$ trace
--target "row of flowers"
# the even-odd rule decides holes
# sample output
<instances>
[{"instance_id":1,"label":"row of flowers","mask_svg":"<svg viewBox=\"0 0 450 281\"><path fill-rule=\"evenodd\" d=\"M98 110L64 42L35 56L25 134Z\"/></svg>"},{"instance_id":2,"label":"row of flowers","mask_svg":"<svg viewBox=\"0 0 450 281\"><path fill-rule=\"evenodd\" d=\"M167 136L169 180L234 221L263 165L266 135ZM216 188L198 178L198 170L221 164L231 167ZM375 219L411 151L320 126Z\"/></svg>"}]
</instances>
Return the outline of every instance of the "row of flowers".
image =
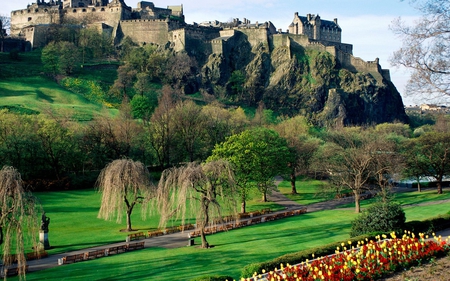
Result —
<instances>
[{"instance_id":1,"label":"row of flowers","mask_svg":"<svg viewBox=\"0 0 450 281\"><path fill-rule=\"evenodd\" d=\"M391 233L391 238L388 240L386 235L377 237L377 241L367 240L358 242L358 247L347 249L346 244L342 243L342 248L338 247L335 255L320 258L309 261L293 266L289 265L285 266L281 265L281 269L269 272L263 276L256 276L242 280L296 281L299 280L342 280L374 280L389 273L418 264L428 261L433 257L444 255L450 250L450 246L447 240L443 241L441 237L436 237L434 234L434 239L428 239L428 237L420 233L418 238L412 233L406 231L402 238L397 238L395 233Z\"/></svg>"}]
</instances>

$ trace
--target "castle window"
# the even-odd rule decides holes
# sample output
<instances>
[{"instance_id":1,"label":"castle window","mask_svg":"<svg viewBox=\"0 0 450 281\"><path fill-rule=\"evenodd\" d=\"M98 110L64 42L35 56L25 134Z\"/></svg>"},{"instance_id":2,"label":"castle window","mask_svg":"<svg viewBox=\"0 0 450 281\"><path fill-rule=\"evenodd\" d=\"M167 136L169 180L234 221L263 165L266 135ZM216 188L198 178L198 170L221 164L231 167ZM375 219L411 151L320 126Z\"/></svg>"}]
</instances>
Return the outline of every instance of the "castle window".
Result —
<instances>
[{"instance_id":1,"label":"castle window","mask_svg":"<svg viewBox=\"0 0 450 281\"><path fill-rule=\"evenodd\" d=\"M101 11L104 12L106 10L103 8L101 8Z\"/></svg>"},{"instance_id":2,"label":"castle window","mask_svg":"<svg viewBox=\"0 0 450 281\"><path fill-rule=\"evenodd\" d=\"M16 12L13 12L13 15L16 15Z\"/></svg>"},{"instance_id":3,"label":"castle window","mask_svg":"<svg viewBox=\"0 0 450 281\"><path fill-rule=\"evenodd\" d=\"M28 21L31 21L33 19L30 17L28 17Z\"/></svg>"},{"instance_id":4,"label":"castle window","mask_svg":"<svg viewBox=\"0 0 450 281\"><path fill-rule=\"evenodd\" d=\"M39 12L39 9L35 9L35 12Z\"/></svg>"},{"instance_id":5,"label":"castle window","mask_svg":"<svg viewBox=\"0 0 450 281\"><path fill-rule=\"evenodd\" d=\"M82 12L86 12L86 9L82 9Z\"/></svg>"},{"instance_id":6,"label":"castle window","mask_svg":"<svg viewBox=\"0 0 450 281\"><path fill-rule=\"evenodd\" d=\"M92 12L95 12L97 10L94 8L92 8Z\"/></svg>"},{"instance_id":7,"label":"castle window","mask_svg":"<svg viewBox=\"0 0 450 281\"><path fill-rule=\"evenodd\" d=\"M46 9L44 9L44 12L48 12L48 10Z\"/></svg>"},{"instance_id":8,"label":"castle window","mask_svg":"<svg viewBox=\"0 0 450 281\"><path fill-rule=\"evenodd\" d=\"M73 9L73 13L76 13L78 11L75 9Z\"/></svg>"}]
</instances>

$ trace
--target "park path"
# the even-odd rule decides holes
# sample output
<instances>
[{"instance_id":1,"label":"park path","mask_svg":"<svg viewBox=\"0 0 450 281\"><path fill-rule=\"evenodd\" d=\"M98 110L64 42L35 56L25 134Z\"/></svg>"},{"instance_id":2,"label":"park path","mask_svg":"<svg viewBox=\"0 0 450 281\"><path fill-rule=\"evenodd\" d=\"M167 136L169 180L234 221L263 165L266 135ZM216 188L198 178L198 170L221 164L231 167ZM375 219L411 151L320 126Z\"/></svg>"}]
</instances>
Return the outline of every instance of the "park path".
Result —
<instances>
[{"instance_id":1,"label":"park path","mask_svg":"<svg viewBox=\"0 0 450 281\"><path fill-rule=\"evenodd\" d=\"M285 209L278 212L282 212L300 209L307 207L308 213L317 211L334 209L341 205L353 202L353 197L349 197L331 200L308 205L308 206L301 205L294 201L290 200L279 191L275 191L267 197L271 201L285 207ZM38 260L33 260L28 262L29 270L31 272L50 268L58 266L58 260L66 256L85 253L88 252L127 244L127 241L113 244L103 245L90 248L52 255ZM189 231L187 232L178 232L140 240L145 242L144 247L160 247L170 249L188 246L189 238ZM424 205L449 203L450 199L420 204L415 205ZM442 237L450 236L450 229L438 232L437 235L442 235ZM281 176L274 179L277 186L282 180ZM271 215L278 213L274 212Z\"/></svg>"}]
</instances>

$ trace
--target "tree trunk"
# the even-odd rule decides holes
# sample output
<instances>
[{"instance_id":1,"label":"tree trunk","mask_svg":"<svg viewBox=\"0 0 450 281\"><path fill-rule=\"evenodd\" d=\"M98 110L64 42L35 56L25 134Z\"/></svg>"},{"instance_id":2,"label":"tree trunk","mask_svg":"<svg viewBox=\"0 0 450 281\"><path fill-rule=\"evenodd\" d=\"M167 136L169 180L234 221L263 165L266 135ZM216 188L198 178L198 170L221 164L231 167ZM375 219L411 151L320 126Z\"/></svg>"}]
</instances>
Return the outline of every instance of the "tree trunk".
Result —
<instances>
[{"instance_id":1,"label":"tree trunk","mask_svg":"<svg viewBox=\"0 0 450 281\"><path fill-rule=\"evenodd\" d=\"M129 231L132 231L131 220L131 215L132 209L133 208L127 210L127 229L125 230Z\"/></svg>"},{"instance_id":2,"label":"tree trunk","mask_svg":"<svg viewBox=\"0 0 450 281\"><path fill-rule=\"evenodd\" d=\"M201 247L205 249L209 248L209 245L206 239L206 236L204 232L204 228L202 226L201 233L201 239L202 245Z\"/></svg>"},{"instance_id":3,"label":"tree trunk","mask_svg":"<svg viewBox=\"0 0 450 281\"><path fill-rule=\"evenodd\" d=\"M354 190L354 194L355 206L355 213L360 213L360 196L359 191L355 190Z\"/></svg>"},{"instance_id":4,"label":"tree trunk","mask_svg":"<svg viewBox=\"0 0 450 281\"><path fill-rule=\"evenodd\" d=\"M267 194L266 190L264 190L262 196L262 200L263 202L267 202Z\"/></svg>"},{"instance_id":5,"label":"tree trunk","mask_svg":"<svg viewBox=\"0 0 450 281\"><path fill-rule=\"evenodd\" d=\"M246 209L246 204L245 200L242 200L241 205L241 213L245 213Z\"/></svg>"},{"instance_id":6,"label":"tree trunk","mask_svg":"<svg viewBox=\"0 0 450 281\"><path fill-rule=\"evenodd\" d=\"M420 177L417 177L418 192L421 192Z\"/></svg>"},{"instance_id":7,"label":"tree trunk","mask_svg":"<svg viewBox=\"0 0 450 281\"><path fill-rule=\"evenodd\" d=\"M296 185L296 180L295 169L293 168L290 175L291 190L291 194L297 194Z\"/></svg>"},{"instance_id":8,"label":"tree trunk","mask_svg":"<svg viewBox=\"0 0 450 281\"><path fill-rule=\"evenodd\" d=\"M442 182L440 179L437 183L437 188L438 192L436 193L441 194L443 193L442 188Z\"/></svg>"}]
</instances>

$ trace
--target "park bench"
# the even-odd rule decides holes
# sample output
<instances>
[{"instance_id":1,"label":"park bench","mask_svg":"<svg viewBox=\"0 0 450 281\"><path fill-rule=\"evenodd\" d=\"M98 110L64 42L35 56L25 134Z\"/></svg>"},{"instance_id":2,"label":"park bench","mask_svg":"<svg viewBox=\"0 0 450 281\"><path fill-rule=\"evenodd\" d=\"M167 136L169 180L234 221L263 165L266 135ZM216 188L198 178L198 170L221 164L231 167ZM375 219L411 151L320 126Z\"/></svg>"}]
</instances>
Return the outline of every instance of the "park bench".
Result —
<instances>
[{"instance_id":1,"label":"park bench","mask_svg":"<svg viewBox=\"0 0 450 281\"><path fill-rule=\"evenodd\" d=\"M266 214L271 213L271 212L270 208L265 208L261 210L261 214Z\"/></svg>"},{"instance_id":2,"label":"park bench","mask_svg":"<svg viewBox=\"0 0 450 281\"><path fill-rule=\"evenodd\" d=\"M108 254L109 255L117 254L126 252L127 246L125 245L120 245L122 246L117 246L108 248L106 251Z\"/></svg>"},{"instance_id":3,"label":"park bench","mask_svg":"<svg viewBox=\"0 0 450 281\"><path fill-rule=\"evenodd\" d=\"M144 242L139 242L127 244L127 251L131 251L135 250L142 249L144 248L145 242L143 241Z\"/></svg>"},{"instance_id":4,"label":"park bench","mask_svg":"<svg viewBox=\"0 0 450 281\"><path fill-rule=\"evenodd\" d=\"M148 236L149 238L153 237L162 236L164 233L163 232L159 230L154 230L156 231L148 231Z\"/></svg>"},{"instance_id":5,"label":"park bench","mask_svg":"<svg viewBox=\"0 0 450 281\"><path fill-rule=\"evenodd\" d=\"M169 234L178 232L181 231L177 228L179 227L168 227L170 228L166 228L164 231L165 234Z\"/></svg>"},{"instance_id":6,"label":"park bench","mask_svg":"<svg viewBox=\"0 0 450 281\"><path fill-rule=\"evenodd\" d=\"M258 211L254 211L254 212L249 213L249 216L252 217L260 216L262 214Z\"/></svg>"},{"instance_id":7,"label":"park bench","mask_svg":"<svg viewBox=\"0 0 450 281\"><path fill-rule=\"evenodd\" d=\"M5 278L3 277L8 277L17 276L19 273L19 267L15 266L14 267L4 268L1 272L0 277ZM25 265L25 272L28 272L28 265Z\"/></svg>"},{"instance_id":8,"label":"park bench","mask_svg":"<svg viewBox=\"0 0 450 281\"><path fill-rule=\"evenodd\" d=\"M26 260L31 261L29 260L34 260L42 258L48 257L48 253L45 251L41 251L39 252L31 252L26 254Z\"/></svg>"},{"instance_id":9,"label":"park bench","mask_svg":"<svg viewBox=\"0 0 450 281\"><path fill-rule=\"evenodd\" d=\"M127 235L127 239L126 242L137 240L145 239L146 237L144 233L145 232L137 232L139 233L135 233Z\"/></svg>"},{"instance_id":10,"label":"park bench","mask_svg":"<svg viewBox=\"0 0 450 281\"><path fill-rule=\"evenodd\" d=\"M62 258L63 265L64 264L68 264L78 262L85 260L85 255L83 252L82 254L78 254L66 256Z\"/></svg>"},{"instance_id":11,"label":"park bench","mask_svg":"<svg viewBox=\"0 0 450 281\"><path fill-rule=\"evenodd\" d=\"M199 237L200 235L200 231L194 231L190 233L189 236L189 237L194 238L195 237Z\"/></svg>"},{"instance_id":12,"label":"park bench","mask_svg":"<svg viewBox=\"0 0 450 281\"><path fill-rule=\"evenodd\" d=\"M191 224L185 224L187 225L182 225L178 227L178 230L181 231L189 230L194 229L194 226Z\"/></svg>"},{"instance_id":13,"label":"park bench","mask_svg":"<svg viewBox=\"0 0 450 281\"><path fill-rule=\"evenodd\" d=\"M260 218L255 218L250 221L250 224L254 224L261 223L261 218L259 217Z\"/></svg>"},{"instance_id":14,"label":"park bench","mask_svg":"<svg viewBox=\"0 0 450 281\"><path fill-rule=\"evenodd\" d=\"M106 256L105 255L105 249L99 249L101 250L91 251L86 253L85 255L87 260L94 259L102 257Z\"/></svg>"}]
</instances>

